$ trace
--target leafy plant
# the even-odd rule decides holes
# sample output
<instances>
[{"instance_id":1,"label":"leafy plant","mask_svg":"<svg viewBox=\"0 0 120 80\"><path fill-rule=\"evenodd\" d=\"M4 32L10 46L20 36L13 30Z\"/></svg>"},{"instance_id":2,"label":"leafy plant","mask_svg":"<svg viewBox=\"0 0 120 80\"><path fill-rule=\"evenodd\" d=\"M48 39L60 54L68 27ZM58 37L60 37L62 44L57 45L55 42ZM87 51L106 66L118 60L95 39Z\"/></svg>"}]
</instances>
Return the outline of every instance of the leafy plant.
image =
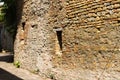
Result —
<instances>
[{"instance_id":1,"label":"leafy plant","mask_svg":"<svg viewBox=\"0 0 120 80\"><path fill-rule=\"evenodd\" d=\"M5 14L4 13L0 13L0 22L3 22Z\"/></svg>"},{"instance_id":2,"label":"leafy plant","mask_svg":"<svg viewBox=\"0 0 120 80\"><path fill-rule=\"evenodd\" d=\"M49 75L50 79L55 80L56 80L54 74L51 74Z\"/></svg>"},{"instance_id":3,"label":"leafy plant","mask_svg":"<svg viewBox=\"0 0 120 80\"><path fill-rule=\"evenodd\" d=\"M19 61L15 61L13 64L18 68L20 67L20 62Z\"/></svg>"},{"instance_id":4,"label":"leafy plant","mask_svg":"<svg viewBox=\"0 0 120 80\"><path fill-rule=\"evenodd\" d=\"M4 4L2 7L1 11L2 15L0 15L0 21L3 21L4 23L4 25L7 31L14 37L16 34L17 27L16 20L17 22L16 17L16 0L0 0L5 3Z\"/></svg>"}]
</instances>

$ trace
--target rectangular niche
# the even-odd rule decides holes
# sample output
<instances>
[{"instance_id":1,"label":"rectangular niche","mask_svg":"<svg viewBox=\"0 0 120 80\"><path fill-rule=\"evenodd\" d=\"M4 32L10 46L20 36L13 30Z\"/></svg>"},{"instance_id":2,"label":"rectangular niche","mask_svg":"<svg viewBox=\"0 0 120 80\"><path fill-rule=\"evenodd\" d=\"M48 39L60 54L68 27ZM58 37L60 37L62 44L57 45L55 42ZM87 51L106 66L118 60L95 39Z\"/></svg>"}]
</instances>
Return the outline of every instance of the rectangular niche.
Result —
<instances>
[{"instance_id":1,"label":"rectangular niche","mask_svg":"<svg viewBox=\"0 0 120 80\"><path fill-rule=\"evenodd\" d=\"M54 30L56 34L55 43L55 52L56 54L61 56L62 54L62 28L54 28L56 29L52 29Z\"/></svg>"}]
</instances>

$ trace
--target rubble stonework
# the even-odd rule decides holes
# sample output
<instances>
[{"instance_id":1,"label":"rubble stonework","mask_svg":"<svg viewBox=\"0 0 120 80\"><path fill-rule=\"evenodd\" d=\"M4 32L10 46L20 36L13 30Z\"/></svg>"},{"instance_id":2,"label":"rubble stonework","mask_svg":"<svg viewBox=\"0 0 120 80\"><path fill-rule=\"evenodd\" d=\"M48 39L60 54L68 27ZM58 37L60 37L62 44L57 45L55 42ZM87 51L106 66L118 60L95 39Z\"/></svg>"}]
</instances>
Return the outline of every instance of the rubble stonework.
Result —
<instances>
[{"instance_id":1,"label":"rubble stonework","mask_svg":"<svg viewBox=\"0 0 120 80\"><path fill-rule=\"evenodd\" d=\"M119 57L120 49L119 50L120 46L119 47L120 39L120 26L120 0L66 0L24 0L23 5L23 9L21 14L22 14L20 22L18 26L17 34L15 44L15 61L19 61L21 63L21 67L25 68L31 71L35 71L39 73L48 77L54 77L58 80L62 80L60 79L67 80L91 80L96 79L96 77L91 71L93 71L98 72L98 76L100 72L96 70L102 70L102 71L106 69L107 71L111 70L116 71L114 70L119 71L119 67L120 55ZM90 76L93 76L93 78L88 79L82 74L82 70L86 72L87 75L87 70L92 70L88 71ZM81 74L84 76L80 76L76 74ZM104 80L109 80L106 78L104 78ZM18 6L18 10L20 7L22 6Z\"/></svg>"},{"instance_id":2,"label":"rubble stonework","mask_svg":"<svg viewBox=\"0 0 120 80\"><path fill-rule=\"evenodd\" d=\"M49 53L53 53L53 42L54 36L53 28L49 26L48 21L48 11L50 3L49 0L43 0L45 1L39 0L24 0L24 5L22 15L22 19L20 23L20 25L18 25L18 32L16 37L15 46L15 60L20 61L21 65L21 67L28 69L32 71L37 70L40 68L40 70L44 70L45 68L47 69L52 67L51 60L51 54ZM27 67L28 66L30 67Z\"/></svg>"}]
</instances>

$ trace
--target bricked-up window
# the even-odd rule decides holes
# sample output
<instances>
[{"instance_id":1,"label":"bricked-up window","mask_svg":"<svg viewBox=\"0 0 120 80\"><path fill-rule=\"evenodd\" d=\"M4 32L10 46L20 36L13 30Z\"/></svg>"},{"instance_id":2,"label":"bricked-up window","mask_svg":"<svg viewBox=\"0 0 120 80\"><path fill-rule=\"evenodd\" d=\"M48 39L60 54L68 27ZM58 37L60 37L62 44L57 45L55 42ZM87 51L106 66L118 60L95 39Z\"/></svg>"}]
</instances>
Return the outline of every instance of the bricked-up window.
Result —
<instances>
[{"instance_id":1,"label":"bricked-up window","mask_svg":"<svg viewBox=\"0 0 120 80\"><path fill-rule=\"evenodd\" d=\"M62 50L62 31L56 31L57 35L58 45L59 43L60 50Z\"/></svg>"}]
</instances>

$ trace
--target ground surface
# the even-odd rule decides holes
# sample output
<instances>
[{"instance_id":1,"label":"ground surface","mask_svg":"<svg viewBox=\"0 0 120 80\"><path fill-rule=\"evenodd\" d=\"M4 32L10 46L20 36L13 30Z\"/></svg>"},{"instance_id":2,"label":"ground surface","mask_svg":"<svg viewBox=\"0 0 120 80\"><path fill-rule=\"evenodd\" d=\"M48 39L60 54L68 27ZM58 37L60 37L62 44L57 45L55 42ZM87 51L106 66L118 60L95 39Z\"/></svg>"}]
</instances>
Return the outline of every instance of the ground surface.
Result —
<instances>
[{"instance_id":1,"label":"ground surface","mask_svg":"<svg viewBox=\"0 0 120 80\"><path fill-rule=\"evenodd\" d=\"M12 60L12 55L2 54L0 54L0 80L45 80L47 79L43 79L43 78L28 71L20 68L16 68L13 64L14 63L10 63Z\"/></svg>"},{"instance_id":2,"label":"ground surface","mask_svg":"<svg viewBox=\"0 0 120 80\"><path fill-rule=\"evenodd\" d=\"M118 66L118 68L113 70L112 68L107 69L103 70L94 70L94 71L87 69L86 70L80 69L64 70L62 74L62 76L55 74L57 78L55 79L53 78L52 80L120 80L120 69ZM19 68L17 68L13 65L12 60L13 55L6 54L0 53L0 80L49 80L51 79L46 79L30 72L26 70ZM62 70L57 70L58 71L57 73L59 73L59 71L60 71ZM54 75L52 76L54 77Z\"/></svg>"}]
</instances>

